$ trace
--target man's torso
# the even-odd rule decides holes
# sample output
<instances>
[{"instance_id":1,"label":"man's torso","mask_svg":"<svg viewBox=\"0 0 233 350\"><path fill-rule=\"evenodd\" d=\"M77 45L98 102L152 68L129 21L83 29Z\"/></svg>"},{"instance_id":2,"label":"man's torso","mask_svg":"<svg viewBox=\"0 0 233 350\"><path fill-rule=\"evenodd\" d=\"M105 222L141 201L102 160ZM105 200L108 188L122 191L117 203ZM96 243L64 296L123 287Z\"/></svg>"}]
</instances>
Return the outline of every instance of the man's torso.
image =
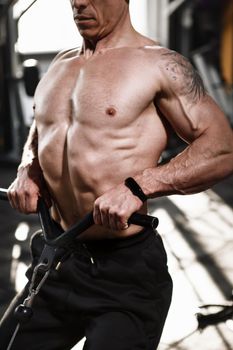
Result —
<instances>
[{"instance_id":1,"label":"man's torso","mask_svg":"<svg viewBox=\"0 0 233 350\"><path fill-rule=\"evenodd\" d=\"M40 163L56 208L56 218L65 229L92 209L95 199L109 189L122 182L129 176L133 176L147 168L156 166L162 151L166 147L167 137L163 123L158 114L154 102L156 93L159 89L159 83L156 79L156 63L154 59L155 51L161 48L130 48L108 49L93 55L87 59L78 55L76 51L65 54L53 64L38 86L35 97L35 115L38 134L38 150ZM135 232L139 229L135 227L130 229Z\"/></svg>"}]
</instances>

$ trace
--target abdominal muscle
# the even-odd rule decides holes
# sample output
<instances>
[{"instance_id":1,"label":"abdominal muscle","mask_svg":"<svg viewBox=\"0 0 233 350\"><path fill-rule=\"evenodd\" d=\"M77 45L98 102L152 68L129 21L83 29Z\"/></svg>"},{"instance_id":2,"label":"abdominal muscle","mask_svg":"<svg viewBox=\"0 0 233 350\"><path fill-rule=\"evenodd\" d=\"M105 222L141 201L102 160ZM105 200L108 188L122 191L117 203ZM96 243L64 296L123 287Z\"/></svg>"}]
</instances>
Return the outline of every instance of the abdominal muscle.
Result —
<instances>
[{"instance_id":1,"label":"abdominal muscle","mask_svg":"<svg viewBox=\"0 0 233 350\"><path fill-rule=\"evenodd\" d=\"M145 126L148 131L145 136L135 135L138 132L131 126L123 131L117 130L112 131L108 128L92 129L75 121L70 125L57 128L57 131L50 131L47 126L44 134L41 129L41 141L39 138L39 157L46 181L53 199L52 216L65 230L82 218L93 209L94 200L115 186L121 183L129 176L133 176L147 168L155 166L161 153L161 140L156 140L156 136L153 129L150 125ZM125 237L139 232L142 228L138 226L132 225L128 229L121 232L115 232L101 226L94 225L84 234L84 239L116 238L120 236ZM147 209L145 204L140 212L146 213ZM153 138L150 134L151 130L153 133Z\"/></svg>"},{"instance_id":2,"label":"abdominal muscle","mask_svg":"<svg viewBox=\"0 0 233 350\"><path fill-rule=\"evenodd\" d=\"M108 129L102 130L92 129L74 122L67 130L64 142L61 143L61 134L59 138L59 144L63 145L60 150L55 147L50 149L57 150L57 154L51 155L49 150L45 147L39 154L42 160L42 165L47 183L54 201L52 209L53 218L66 230L72 225L92 210L95 199L115 186L121 183L129 176L133 176L147 168L155 166L157 162L161 152L158 141L153 133L153 139L150 138L151 126L148 130L146 139L137 137L136 132L132 127L128 130L114 130L112 134ZM84 239L93 239L123 237L129 236L141 231L143 227L132 225L126 230L116 232L101 226L94 225L82 235ZM139 212L146 213L147 208L145 204ZM51 167L51 159L54 159L54 166ZM51 138L49 144L53 144ZM48 128L46 133L48 137ZM150 140L152 140L153 148ZM154 152L150 151L154 148Z\"/></svg>"}]
</instances>

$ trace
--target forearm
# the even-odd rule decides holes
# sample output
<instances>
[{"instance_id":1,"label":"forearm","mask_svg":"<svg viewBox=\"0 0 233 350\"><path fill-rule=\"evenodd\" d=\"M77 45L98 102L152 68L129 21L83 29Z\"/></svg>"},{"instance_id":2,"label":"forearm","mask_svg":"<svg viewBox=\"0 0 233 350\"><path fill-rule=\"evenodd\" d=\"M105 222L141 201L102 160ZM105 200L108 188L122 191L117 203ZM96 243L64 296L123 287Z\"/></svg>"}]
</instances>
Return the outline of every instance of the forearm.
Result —
<instances>
[{"instance_id":1,"label":"forearm","mask_svg":"<svg viewBox=\"0 0 233 350\"><path fill-rule=\"evenodd\" d=\"M219 181L233 173L233 154L232 145L227 145L218 150L216 145L206 145L204 136L196 140L181 153L174 158L169 163L153 168L145 169L143 173L133 176L142 188L144 192L149 198L153 198L166 195L177 194L187 194L196 193L207 189Z\"/></svg>"},{"instance_id":2,"label":"forearm","mask_svg":"<svg viewBox=\"0 0 233 350\"><path fill-rule=\"evenodd\" d=\"M26 142L23 151L22 158L18 169L19 173L21 169L28 168L34 169L36 172L41 170L40 169L38 157L38 136L35 121L34 121L30 129L30 131Z\"/></svg>"},{"instance_id":3,"label":"forearm","mask_svg":"<svg viewBox=\"0 0 233 350\"><path fill-rule=\"evenodd\" d=\"M18 210L22 213L26 214L38 212L37 211L38 200L39 196L43 197L49 207L51 204L50 195L47 189L44 179L42 170L39 163L38 156L38 152L37 132L35 122L34 122L30 130L28 138L24 148L21 162L19 166L16 178L13 182L8 189L8 197L11 205L14 209Z\"/></svg>"}]
</instances>

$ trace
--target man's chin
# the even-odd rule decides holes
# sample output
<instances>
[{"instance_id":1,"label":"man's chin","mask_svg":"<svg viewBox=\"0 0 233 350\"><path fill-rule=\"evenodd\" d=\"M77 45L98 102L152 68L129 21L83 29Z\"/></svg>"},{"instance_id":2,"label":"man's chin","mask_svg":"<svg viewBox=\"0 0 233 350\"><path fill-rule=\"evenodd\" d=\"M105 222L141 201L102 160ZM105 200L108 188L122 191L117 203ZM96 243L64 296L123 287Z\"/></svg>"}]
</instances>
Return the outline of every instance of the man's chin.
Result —
<instances>
[{"instance_id":1,"label":"man's chin","mask_svg":"<svg viewBox=\"0 0 233 350\"><path fill-rule=\"evenodd\" d=\"M83 39L88 40L86 41L94 42L92 43L99 41L97 40L101 40L100 39L98 35L95 31L91 30L79 30L79 32Z\"/></svg>"}]
</instances>

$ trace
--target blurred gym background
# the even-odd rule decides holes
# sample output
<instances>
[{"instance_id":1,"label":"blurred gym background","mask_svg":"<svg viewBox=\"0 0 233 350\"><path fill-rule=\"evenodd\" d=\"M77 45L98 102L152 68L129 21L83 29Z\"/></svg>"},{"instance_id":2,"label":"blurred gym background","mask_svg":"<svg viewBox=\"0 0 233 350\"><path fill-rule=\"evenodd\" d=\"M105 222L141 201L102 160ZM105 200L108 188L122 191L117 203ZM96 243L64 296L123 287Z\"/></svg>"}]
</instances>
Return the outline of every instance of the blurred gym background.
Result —
<instances>
[{"instance_id":1,"label":"blurred gym background","mask_svg":"<svg viewBox=\"0 0 233 350\"><path fill-rule=\"evenodd\" d=\"M203 193L190 196L172 196L150 201L150 212L160 218L159 230L164 240L168 254L169 266L174 282L174 292L173 301L159 349L194 350L233 350L233 310L232 301L233 263L231 250L233 246L233 178L231 177ZM14 179L24 143L33 117L33 96L37 83L46 71L49 64L59 50L79 46L81 39L72 20L69 0L0 0L0 187L7 188ZM233 127L233 0L131 0L131 14L133 23L137 30L166 46L179 52L190 59L203 78L206 88L222 109ZM13 211L7 202L0 202L0 314L1 316L10 300L26 281L23 276L30 259L28 246L30 236L39 226L37 215L24 216ZM186 146L173 134L161 161L168 161ZM75 348L81 350L81 344Z\"/></svg>"}]
</instances>

